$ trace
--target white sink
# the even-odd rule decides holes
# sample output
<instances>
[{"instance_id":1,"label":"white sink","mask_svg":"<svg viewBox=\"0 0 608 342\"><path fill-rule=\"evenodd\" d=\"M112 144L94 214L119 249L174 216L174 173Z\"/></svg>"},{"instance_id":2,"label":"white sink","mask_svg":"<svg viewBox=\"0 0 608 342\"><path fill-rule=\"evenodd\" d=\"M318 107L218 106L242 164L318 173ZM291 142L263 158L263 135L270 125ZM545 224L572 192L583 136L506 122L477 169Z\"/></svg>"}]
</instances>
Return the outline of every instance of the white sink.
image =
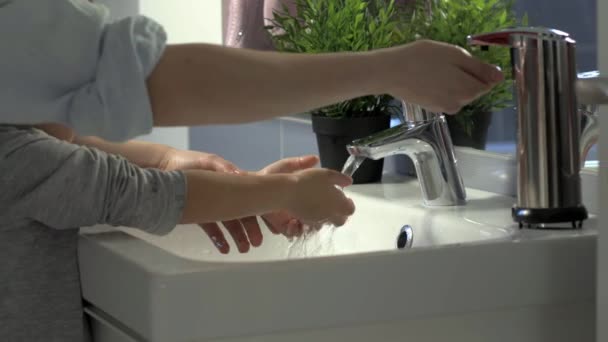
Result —
<instances>
[{"instance_id":1,"label":"white sink","mask_svg":"<svg viewBox=\"0 0 608 342\"><path fill-rule=\"evenodd\" d=\"M469 205L459 207L424 208L421 203L419 186L416 179L389 178L382 184L357 185L346 189L347 195L352 198L357 207L357 211L342 228L327 227L306 237L290 241L282 236L276 236L269 232L261 220L258 222L263 229L265 240L261 247L253 248L248 254L239 254L234 251L228 255L223 255L218 252L203 231L195 225L179 225L170 235L163 237L157 237L132 229L124 229L127 233L131 234L182 258L203 261L226 262L254 262L396 250L397 238L403 226L408 225L412 227L413 235L413 248L431 247L509 239L518 231L510 218L510 212L506 210L512 203L512 199L477 190L468 190Z\"/></svg>"},{"instance_id":2,"label":"white sink","mask_svg":"<svg viewBox=\"0 0 608 342\"><path fill-rule=\"evenodd\" d=\"M99 227L81 236L80 256L84 298L90 303L89 313L108 322L135 341L298 341L386 341L403 340L424 341L585 341L593 335L596 220L591 218L582 230L519 230L509 217L512 198L467 188L468 204L462 207L424 208L421 204L420 192L416 179L386 178L381 184L351 186L347 191L357 206L357 212L344 227L326 229L306 240L293 242L265 231L264 244L246 254L220 255L201 229L194 225L180 226L166 237L156 237L126 228L115 230ZM397 235L405 224L414 228L412 249L397 250Z\"/></svg>"}]
</instances>

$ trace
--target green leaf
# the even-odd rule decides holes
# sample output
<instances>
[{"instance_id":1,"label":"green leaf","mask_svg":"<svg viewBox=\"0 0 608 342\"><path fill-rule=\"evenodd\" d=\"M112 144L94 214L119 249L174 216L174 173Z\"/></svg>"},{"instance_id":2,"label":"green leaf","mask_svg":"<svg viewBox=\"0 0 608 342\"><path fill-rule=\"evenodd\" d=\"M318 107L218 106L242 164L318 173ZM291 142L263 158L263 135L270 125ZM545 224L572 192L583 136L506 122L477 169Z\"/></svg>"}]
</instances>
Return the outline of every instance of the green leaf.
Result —
<instances>
[{"instance_id":1,"label":"green leaf","mask_svg":"<svg viewBox=\"0 0 608 342\"><path fill-rule=\"evenodd\" d=\"M289 13L286 6L282 6L282 10L273 13L268 30L285 33L271 37L278 51L306 53L319 53L345 51L364 51L407 43L422 38L432 39L458 45L467 48L476 56L489 63L500 65L507 76L510 77L510 53L508 49L493 48L488 51L468 48L466 38L468 34L491 31L519 24L527 25L527 16L519 20L513 15L513 0L414 0L411 6L395 5L395 0L294 0L298 13ZM387 95L356 98L319 109L314 112L324 115L340 117L349 116L383 115L389 110L394 110L391 105L393 99ZM474 125L474 113L496 109L511 105L512 100L511 81L507 80L489 93L463 109L462 115L456 116L469 127ZM432 11L427 11L427 3L431 4Z\"/></svg>"},{"instance_id":2,"label":"green leaf","mask_svg":"<svg viewBox=\"0 0 608 342\"><path fill-rule=\"evenodd\" d=\"M369 29L370 33L374 33L376 29L376 23L373 21L371 21L369 25Z\"/></svg>"}]
</instances>

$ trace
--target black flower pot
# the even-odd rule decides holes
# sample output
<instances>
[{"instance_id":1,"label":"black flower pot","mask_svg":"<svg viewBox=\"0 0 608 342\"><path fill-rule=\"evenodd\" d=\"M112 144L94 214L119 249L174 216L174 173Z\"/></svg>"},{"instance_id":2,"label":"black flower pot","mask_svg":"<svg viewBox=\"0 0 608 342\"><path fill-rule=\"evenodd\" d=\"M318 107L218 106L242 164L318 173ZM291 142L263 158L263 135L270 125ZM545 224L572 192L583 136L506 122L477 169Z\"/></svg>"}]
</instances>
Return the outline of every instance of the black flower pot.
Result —
<instances>
[{"instance_id":1,"label":"black flower pot","mask_svg":"<svg viewBox=\"0 0 608 342\"><path fill-rule=\"evenodd\" d=\"M339 171L341 171L349 155L345 147L354 140L365 137L389 128L390 126L390 115L353 118L342 118L338 119L313 115L312 120L313 131L316 133L320 158L322 167ZM383 159L377 161L366 159L354 175L353 180L355 184L370 183L381 181L384 162Z\"/></svg>"},{"instance_id":2,"label":"black flower pot","mask_svg":"<svg viewBox=\"0 0 608 342\"><path fill-rule=\"evenodd\" d=\"M470 136L462 126L456 121L455 117L447 116L447 121L452 141L455 146L470 147L481 150L485 150L487 140L488 130L492 120L492 112L485 112L483 113L475 114L473 118L474 122L474 125Z\"/></svg>"}]
</instances>

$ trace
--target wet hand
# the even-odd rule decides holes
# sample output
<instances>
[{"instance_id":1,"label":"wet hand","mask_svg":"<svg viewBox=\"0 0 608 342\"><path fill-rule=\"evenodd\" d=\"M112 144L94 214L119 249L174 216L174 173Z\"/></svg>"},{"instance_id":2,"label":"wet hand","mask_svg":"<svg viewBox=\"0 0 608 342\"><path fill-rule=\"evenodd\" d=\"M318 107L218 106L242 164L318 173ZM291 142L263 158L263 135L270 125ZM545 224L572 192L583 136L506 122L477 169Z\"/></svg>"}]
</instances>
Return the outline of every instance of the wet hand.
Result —
<instances>
[{"instance_id":1,"label":"wet hand","mask_svg":"<svg viewBox=\"0 0 608 342\"><path fill-rule=\"evenodd\" d=\"M341 189L352 184L352 178L337 171L325 169L309 169L311 170L300 171L295 173L295 187L293 193L296 195L289 199L288 208L288 212L301 220L303 224L315 227L325 224L331 224L335 226L342 226L346 221L355 211L355 206L352 200L347 197Z\"/></svg>"},{"instance_id":2,"label":"wet hand","mask_svg":"<svg viewBox=\"0 0 608 342\"><path fill-rule=\"evenodd\" d=\"M283 211L274 212L262 215L262 218L271 232L275 234L281 234L290 238L300 236L304 233L304 226L302 222L286 210L281 210ZM263 174L292 173L312 168L319 163L319 159L317 156L309 155L305 156L283 159L267 166L258 173Z\"/></svg>"},{"instance_id":3,"label":"wet hand","mask_svg":"<svg viewBox=\"0 0 608 342\"><path fill-rule=\"evenodd\" d=\"M248 172L240 169L230 162L216 155L195 151L184 151L171 149L162 160L160 168L167 171L176 170L193 170L198 169L222 172L229 172L239 174L244 174ZM261 245L263 241L263 235L257 220L254 216L235 220L227 221L222 223L233 239L240 253L247 253L252 246L256 247ZM262 215L262 218L272 233L277 234L282 234L289 237L302 235L303 227L302 223L286 211L280 211ZM317 156L303 156L303 157L283 159L272 164L257 172L261 174L290 173L314 167L319 161ZM214 243L215 247L223 254L230 253L230 245L218 223L206 223L199 225Z\"/></svg>"},{"instance_id":4,"label":"wet hand","mask_svg":"<svg viewBox=\"0 0 608 342\"><path fill-rule=\"evenodd\" d=\"M241 170L232 163L217 155L195 151L187 151L170 149L162 160L159 168L166 171L179 170L204 170L220 172L236 173L237 174L247 172ZM231 220L222 223L231 236L235 243L239 252L244 253L248 252L252 246L256 247L261 245L262 241L262 233L255 217L250 217L237 220ZM220 226L216 223L205 223L199 225L212 241L220 253L227 254L230 252L230 246Z\"/></svg>"}]
</instances>

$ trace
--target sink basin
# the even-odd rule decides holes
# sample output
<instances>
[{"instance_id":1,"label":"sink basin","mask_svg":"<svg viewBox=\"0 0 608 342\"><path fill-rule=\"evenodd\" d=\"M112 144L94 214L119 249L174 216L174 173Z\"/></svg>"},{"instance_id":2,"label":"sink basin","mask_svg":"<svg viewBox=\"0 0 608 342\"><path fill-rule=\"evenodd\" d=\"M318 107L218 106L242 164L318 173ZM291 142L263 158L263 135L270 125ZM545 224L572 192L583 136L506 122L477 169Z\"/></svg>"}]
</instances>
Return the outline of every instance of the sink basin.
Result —
<instances>
[{"instance_id":1,"label":"sink basin","mask_svg":"<svg viewBox=\"0 0 608 342\"><path fill-rule=\"evenodd\" d=\"M469 205L458 207L445 207L427 208L421 205L419 183L414 179L395 178L386 178L383 184L356 185L346 189L346 194L356 203L357 211L344 226L338 228L328 227L304 237L290 241L282 236L274 236L265 226L262 220L258 222L263 229L265 242L259 248L253 248L248 254L239 254L235 251L228 255L223 255L218 252L203 231L196 225L179 225L170 235L163 237L153 236L134 229L123 229L128 233L177 256L193 260L221 262L255 262L362 253L392 250L397 249L397 239L403 226L409 225L413 233L411 248L421 248L460 244L486 242L511 238L518 230L510 218L510 212L506 209L513 203L511 198L476 190L468 190Z\"/></svg>"},{"instance_id":2,"label":"sink basin","mask_svg":"<svg viewBox=\"0 0 608 342\"><path fill-rule=\"evenodd\" d=\"M79 253L83 295L99 341L231 341L236 342L271 341L392 341L396 340L468 342L487 341L591 341L593 337L597 220L592 216L581 230L519 230L510 217L513 198L467 188L468 204L461 207L426 208L422 206L419 186L415 179L386 176L381 184L357 185L345 190L355 202L358 210L344 227L325 229L302 240L292 241L270 234L264 226L264 245L245 254L220 255L201 229L194 225L179 226L167 236L157 237L127 228L96 227L81 234ZM411 248L397 249L397 239L404 225L412 226ZM120 337L104 338L107 325L120 332Z\"/></svg>"}]
</instances>

